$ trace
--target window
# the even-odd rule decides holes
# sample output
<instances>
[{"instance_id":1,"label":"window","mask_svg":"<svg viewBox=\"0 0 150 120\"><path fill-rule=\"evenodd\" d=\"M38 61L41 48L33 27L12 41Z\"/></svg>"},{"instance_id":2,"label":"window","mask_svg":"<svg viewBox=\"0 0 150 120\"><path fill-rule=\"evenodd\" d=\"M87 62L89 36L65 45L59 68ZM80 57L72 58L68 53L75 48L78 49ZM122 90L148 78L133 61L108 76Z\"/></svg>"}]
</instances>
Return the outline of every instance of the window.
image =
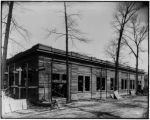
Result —
<instances>
[{"instance_id":1,"label":"window","mask_svg":"<svg viewBox=\"0 0 150 120\"><path fill-rule=\"evenodd\" d=\"M125 89L127 89L127 80L125 80Z\"/></svg>"},{"instance_id":2,"label":"window","mask_svg":"<svg viewBox=\"0 0 150 120\"><path fill-rule=\"evenodd\" d=\"M133 85L132 89L135 89L135 80L133 80Z\"/></svg>"},{"instance_id":3,"label":"window","mask_svg":"<svg viewBox=\"0 0 150 120\"><path fill-rule=\"evenodd\" d=\"M53 80L60 80L60 74L58 74L54 73L52 76Z\"/></svg>"},{"instance_id":4,"label":"window","mask_svg":"<svg viewBox=\"0 0 150 120\"><path fill-rule=\"evenodd\" d=\"M83 91L83 76L78 76L78 91Z\"/></svg>"},{"instance_id":5,"label":"window","mask_svg":"<svg viewBox=\"0 0 150 120\"><path fill-rule=\"evenodd\" d=\"M130 80L130 89L135 89L135 80Z\"/></svg>"},{"instance_id":6,"label":"window","mask_svg":"<svg viewBox=\"0 0 150 120\"><path fill-rule=\"evenodd\" d=\"M130 80L130 89L132 89L132 80Z\"/></svg>"},{"instance_id":7,"label":"window","mask_svg":"<svg viewBox=\"0 0 150 120\"><path fill-rule=\"evenodd\" d=\"M85 76L85 91L89 91L90 89L90 77L89 76Z\"/></svg>"},{"instance_id":8,"label":"window","mask_svg":"<svg viewBox=\"0 0 150 120\"><path fill-rule=\"evenodd\" d=\"M82 75L78 76L78 91L83 91L81 92L86 91L90 91L90 76L80 76Z\"/></svg>"},{"instance_id":9,"label":"window","mask_svg":"<svg viewBox=\"0 0 150 120\"><path fill-rule=\"evenodd\" d=\"M102 90L105 90L105 78L102 78Z\"/></svg>"},{"instance_id":10,"label":"window","mask_svg":"<svg viewBox=\"0 0 150 120\"><path fill-rule=\"evenodd\" d=\"M110 90L113 90L114 78L111 78L110 81Z\"/></svg>"},{"instance_id":11,"label":"window","mask_svg":"<svg viewBox=\"0 0 150 120\"><path fill-rule=\"evenodd\" d=\"M124 89L124 79L121 79L121 89Z\"/></svg>"},{"instance_id":12,"label":"window","mask_svg":"<svg viewBox=\"0 0 150 120\"><path fill-rule=\"evenodd\" d=\"M62 76L62 80L66 80L67 77L66 74L63 74Z\"/></svg>"},{"instance_id":13,"label":"window","mask_svg":"<svg viewBox=\"0 0 150 120\"><path fill-rule=\"evenodd\" d=\"M100 90L100 83L101 85L100 81L100 77L97 77L97 90Z\"/></svg>"},{"instance_id":14,"label":"window","mask_svg":"<svg viewBox=\"0 0 150 120\"><path fill-rule=\"evenodd\" d=\"M127 79L121 79L121 89L127 89Z\"/></svg>"}]
</instances>

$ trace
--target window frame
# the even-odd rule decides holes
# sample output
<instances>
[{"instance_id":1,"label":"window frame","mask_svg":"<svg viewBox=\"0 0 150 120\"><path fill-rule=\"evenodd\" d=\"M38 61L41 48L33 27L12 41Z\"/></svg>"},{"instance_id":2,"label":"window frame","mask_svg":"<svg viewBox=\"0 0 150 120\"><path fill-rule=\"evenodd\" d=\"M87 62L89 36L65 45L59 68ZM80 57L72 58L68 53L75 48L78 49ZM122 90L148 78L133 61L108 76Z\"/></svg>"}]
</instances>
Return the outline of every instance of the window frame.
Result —
<instances>
[{"instance_id":1,"label":"window frame","mask_svg":"<svg viewBox=\"0 0 150 120\"><path fill-rule=\"evenodd\" d=\"M83 92L84 91L84 76L82 75L78 75L78 92ZM82 81L82 90L79 90L79 79L80 81L79 77L82 77L83 78Z\"/></svg>"},{"instance_id":2,"label":"window frame","mask_svg":"<svg viewBox=\"0 0 150 120\"><path fill-rule=\"evenodd\" d=\"M135 80L130 80L130 89L133 90L135 89Z\"/></svg>"},{"instance_id":3,"label":"window frame","mask_svg":"<svg viewBox=\"0 0 150 120\"><path fill-rule=\"evenodd\" d=\"M96 89L98 92L101 88L101 77L100 76L96 76ZM98 82L98 77L99 79L99 85ZM98 88L99 86L99 90Z\"/></svg>"},{"instance_id":4,"label":"window frame","mask_svg":"<svg viewBox=\"0 0 150 120\"><path fill-rule=\"evenodd\" d=\"M123 91L124 87L124 79L121 79L121 88Z\"/></svg>"},{"instance_id":5,"label":"window frame","mask_svg":"<svg viewBox=\"0 0 150 120\"><path fill-rule=\"evenodd\" d=\"M114 90L114 81L115 79L114 78L110 78L110 90Z\"/></svg>"},{"instance_id":6,"label":"window frame","mask_svg":"<svg viewBox=\"0 0 150 120\"><path fill-rule=\"evenodd\" d=\"M106 89L106 80L107 78L103 76L101 79L102 80L101 85L101 90L105 91ZM103 78L104 78L105 83L104 87L105 86L103 90Z\"/></svg>"},{"instance_id":7,"label":"window frame","mask_svg":"<svg viewBox=\"0 0 150 120\"><path fill-rule=\"evenodd\" d=\"M90 82L90 76L84 76L84 80L85 84L84 85L84 89L86 92L91 90L89 89L91 88L90 85L91 85ZM86 90L86 85L87 81L86 83L86 77L88 77L89 78L89 82L88 86L89 88L88 87L89 90Z\"/></svg>"},{"instance_id":8,"label":"window frame","mask_svg":"<svg viewBox=\"0 0 150 120\"><path fill-rule=\"evenodd\" d=\"M79 78L80 77L78 76L83 76L83 91L79 91L79 79L78 79L78 83L77 81L78 85L78 92L81 93L90 92L91 90L91 76L87 74L88 75L78 74L77 78ZM89 91L86 91L85 88L85 77L89 77Z\"/></svg>"}]
</instances>

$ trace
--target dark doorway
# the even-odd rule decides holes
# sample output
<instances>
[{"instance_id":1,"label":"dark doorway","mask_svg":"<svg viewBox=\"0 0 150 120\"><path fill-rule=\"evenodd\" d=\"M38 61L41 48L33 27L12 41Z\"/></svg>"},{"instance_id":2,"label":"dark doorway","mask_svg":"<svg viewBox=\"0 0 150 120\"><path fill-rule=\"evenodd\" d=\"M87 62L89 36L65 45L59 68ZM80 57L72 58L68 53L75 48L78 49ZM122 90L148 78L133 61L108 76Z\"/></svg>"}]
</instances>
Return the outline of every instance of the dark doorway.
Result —
<instances>
[{"instance_id":1,"label":"dark doorway","mask_svg":"<svg viewBox=\"0 0 150 120\"><path fill-rule=\"evenodd\" d=\"M57 97L55 98L59 97L63 97L66 98L67 96L67 89L66 78L66 74L63 74L53 73L52 82L52 97Z\"/></svg>"}]
</instances>

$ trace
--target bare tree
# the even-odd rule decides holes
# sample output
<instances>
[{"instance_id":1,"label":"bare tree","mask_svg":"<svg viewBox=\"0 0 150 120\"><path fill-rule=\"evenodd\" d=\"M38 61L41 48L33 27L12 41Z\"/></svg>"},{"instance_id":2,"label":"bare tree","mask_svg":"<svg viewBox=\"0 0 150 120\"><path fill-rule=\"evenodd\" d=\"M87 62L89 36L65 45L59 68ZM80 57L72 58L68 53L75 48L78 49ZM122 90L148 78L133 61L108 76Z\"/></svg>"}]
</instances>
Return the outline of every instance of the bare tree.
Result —
<instances>
[{"instance_id":1,"label":"bare tree","mask_svg":"<svg viewBox=\"0 0 150 120\"><path fill-rule=\"evenodd\" d=\"M66 41L66 73L67 89L67 102L70 102L71 98L70 100L70 86L69 71L69 66L68 51L69 53L68 46L69 40L71 40L73 44L74 40L78 40L78 41L86 43L90 41L81 35L84 34L77 28L78 26L77 22L75 18L80 17L79 15L81 14L75 13L69 14L67 9L68 7L66 6L66 2L64 2L64 12L65 28L65 33L57 32L56 29L50 30L47 29L48 33L47 37L48 37L52 34L56 34L57 36L56 40L57 39L58 39L62 37L65 37Z\"/></svg>"},{"instance_id":2,"label":"bare tree","mask_svg":"<svg viewBox=\"0 0 150 120\"><path fill-rule=\"evenodd\" d=\"M139 61L140 55L139 57L140 52L145 52L145 51L142 47L141 45L143 41L147 38L148 34L147 35L148 31L148 25L141 25L141 23L139 19L138 21L138 16L136 15L135 14L133 18L132 16L131 23L131 24L132 25L128 26L128 28L130 32L126 32L123 36L123 38L125 42L126 46L127 45L131 52L129 53L132 53L134 56L136 60L136 92L137 94L138 78L138 69Z\"/></svg>"},{"instance_id":3,"label":"bare tree","mask_svg":"<svg viewBox=\"0 0 150 120\"><path fill-rule=\"evenodd\" d=\"M120 2L122 3L118 3L118 6L117 11L114 17L115 21L114 20L113 25L116 30L116 31L118 38L117 51L116 55L115 70L115 83L114 90L120 89L119 88L118 72L119 59L120 55L120 48L123 35L124 31L126 30L126 26L129 21L136 12L137 12L138 8L139 7L137 7L135 2Z\"/></svg>"},{"instance_id":4,"label":"bare tree","mask_svg":"<svg viewBox=\"0 0 150 120\"><path fill-rule=\"evenodd\" d=\"M5 78L6 64L7 55L7 51L9 40L13 41L15 44L16 42L16 44L21 46L21 44L16 41L15 40L15 39L10 37L10 33L15 30L26 40L28 40L30 35L30 34L27 29L26 29L22 26L19 25L15 19L15 17L13 15L14 5L14 1L9 1L11 2L3 2L2 7L3 5L3 7L8 5L8 14L6 16L5 15L1 21L3 24L2 30L4 28L5 28L5 32L1 35L3 36L4 34L4 44L2 48L3 48L2 51L3 51L2 58L2 80L1 85L2 89L4 88L4 84L3 83Z\"/></svg>"},{"instance_id":5,"label":"bare tree","mask_svg":"<svg viewBox=\"0 0 150 120\"><path fill-rule=\"evenodd\" d=\"M113 39L106 45L106 46L104 50L106 57L110 58L112 62L114 62L115 64L116 60L117 48L117 40ZM120 46L120 48L122 48L120 51L120 56L119 63L123 64L127 64L128 63L124 61L124 57L125 57L123 52L124 52L123 46L124 48L124 43L122 42Z\"/></svg>"}]
</instances>

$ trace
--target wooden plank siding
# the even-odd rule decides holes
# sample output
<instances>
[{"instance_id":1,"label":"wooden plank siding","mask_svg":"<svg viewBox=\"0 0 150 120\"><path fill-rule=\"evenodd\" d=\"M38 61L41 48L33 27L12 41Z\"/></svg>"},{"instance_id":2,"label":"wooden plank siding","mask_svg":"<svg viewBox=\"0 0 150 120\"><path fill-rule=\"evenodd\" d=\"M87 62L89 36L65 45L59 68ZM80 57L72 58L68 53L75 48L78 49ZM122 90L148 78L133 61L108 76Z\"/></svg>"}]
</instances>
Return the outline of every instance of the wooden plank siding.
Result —
<instances>
[{"instance_id":1,"label":"wooden plank siding","mask_svg":"<svg viewBox=\"0 0 150 120\"><path fill-rule=\"evenodd\" d=\"M114 65L113 63L106 61L100 60L95 58L82 55L79 54L74 52L70 52L69 55L69 68L70 90L71 98L72 100L83 99L104 98L109 97L111 93L112 95L113 90L110 89L111 78L115 78ZM33 69L32 74L32 85L29 81L29 86L34 86L38 87L34 89L32 88L29 89L30 98L32 98L38 100L44 99L48 101L49 101L52 95L51 90L51 64L52 66L52 72L55 73L61 74L62 78L62 74L66 74L66 70L65 51L60 50L56 49L46 46L38 44L30 49L22 53L11 59L10 59L8 63L10 72L13 71L14 64L14 62L16 67L20 67L23 68L28 62L28 66L32 69ZM124 94L128 94L130 89L130 80L135 80L135 69L127 66L120 66L119 69L119 93ZM89 91L82 90L84 92L78 91L78 76L80 75L85 76L89 76L90 78L90 87ZM97 90L97 77L100 77L101 82L103 77L104 79L105 77L105 90ZM121 86L121 79L127 79L127 89L122 91ZM144 79L142 71L140 71L139 77L139 81L142 81L142 84L144 84ZM26 79L22 78L22 86L25 85L25 80ZM23 96L25 90L24 89L26 88L22 88L21 96ZM16 78L16 82L17 86L18 86L18 81ZM16 91L18 95L18 87L17 87ZM85 83L83 83L83 86L85 86ZM52 57L53 55L53 59L52 61ZM11 83L12 85L12 81L10 81ZM30 51L31 53L28 52Z\"/></svg>"}]
</instances>

